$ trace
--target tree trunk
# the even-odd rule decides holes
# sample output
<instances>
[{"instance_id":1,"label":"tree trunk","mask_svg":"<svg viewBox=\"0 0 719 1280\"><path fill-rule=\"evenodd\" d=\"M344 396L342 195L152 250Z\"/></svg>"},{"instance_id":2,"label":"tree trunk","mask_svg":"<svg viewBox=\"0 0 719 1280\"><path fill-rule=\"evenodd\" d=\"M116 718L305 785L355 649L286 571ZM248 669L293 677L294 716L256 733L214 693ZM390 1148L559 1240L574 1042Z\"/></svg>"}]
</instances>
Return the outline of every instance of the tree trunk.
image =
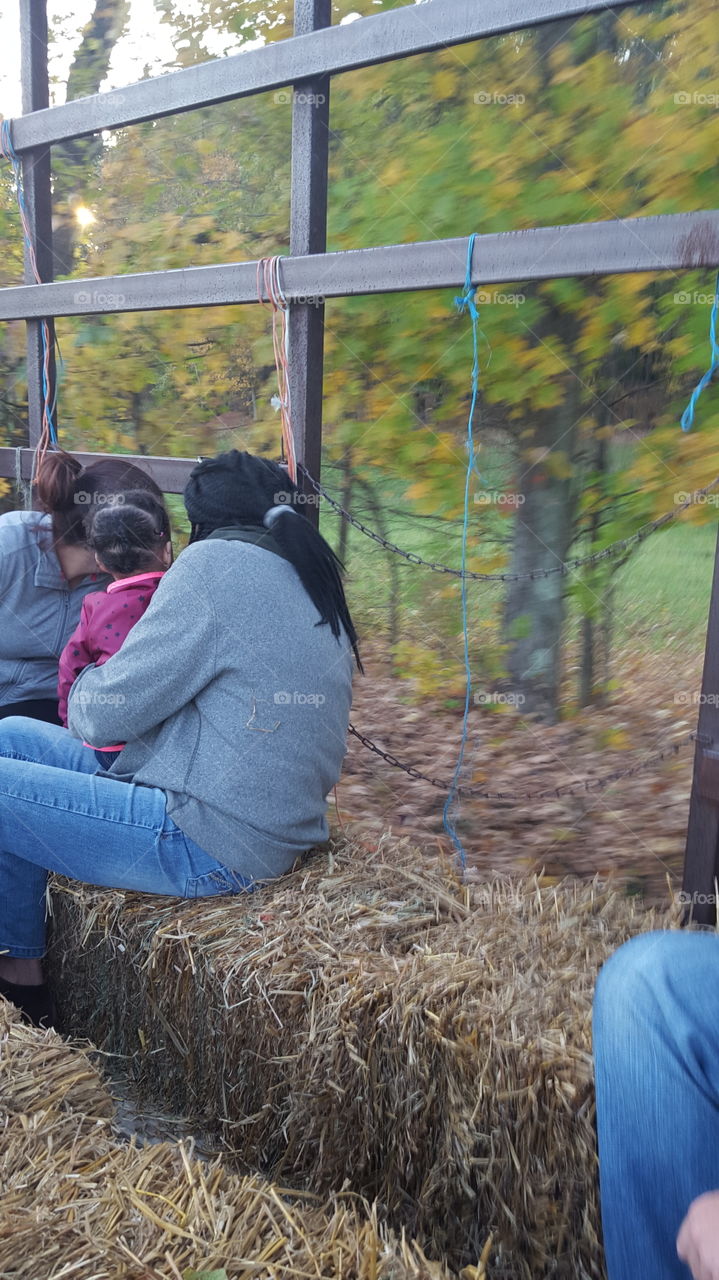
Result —
<instances>
[{"instance_id":1,"label":"tree trunk","mask_svg":"<svg viewBox=\"0 0 719 1280\"><path fill-rule=\"evenodd\" d=\"M594 694L595 668L595 643L593 618L586 614L582 620L582 647L580 669L579 701L581 706L587 706L592 703Z\"/></svg>"},{"instance_id":2,"label":"tree trunk","mask_svg":"<svg viewBox=\"0 0 719 1280\"><path fill-rule=\"evenodd\" d=\"M396 554L388 550L387 561L389 584L388 617L389 637L389 662L390 674L394 674L394 648L399 638L399 567ZM355 483L365 495L380 537L387 540L388 533L381 504L378 500L370 483L356 474Z\"/></svg>"},{"instance_id":3,"label":"tree trunk","mask_svg":"<svg viewBox=\"0 0 719 1280\"><path fill-rule=\"evenodd\" d=\"M595 610L587 611L582 620L582 653L580 671L579 701L581 706L587 706L599 700L595 694L596 672L596 643ZM601 512L596 504L600 499L603 507L609 497L607 480L609 463L606 437L600 432L594 442L593 470L597 476L595 506L589 520L589 553L596 551L601 525ZM585 568L589 588L601 598L606 577L605 565ZM602 429L608 424L609 411L600 414L599 425Z\"/></svg>"},{"instance_id":4,"label":"tree trunk","mask_svg":"<svg viewBox=\"0 0 719 1280\"><path fill-rule=\"evenodd\" d=\"M510 583L504 610L504 634L508 649L507 667L512 690L522 701L518 704L523 712L553 723L557 719L561 673L561 644L565 610L564 605L565 577L558 572L544 577L547 569L554 569L566 559L572 536L576 499L569 468L557 466L561 455L572 460L579 401L578 383L572 379L562 408L539 416L532 440L533 450L544 450L535 464L525 465L518 491L520 498L514 536L510 569L511 573L534 574L534 578Z\"/></svg>"},{"instance_id":5,"label":"tree trunk","mask_svg":"<svg viewBox=\"0 0 719 1280\"><path fill-rule=\"evenodd\" d=\"M71 274L77 235L76 210L91 176L90 169L101 153L103 142L98 134L88 137L68 140L58 144L52 149L53 185L53 250L55 278ZM96 94L108 74L110 59L116 43L123 32L129 11L129 0L96 0L93 12L83 31L81 41L70 68L67 85L67 101Z\"/></svg>"},{"instance_id":6,"label":"tree trunk","mask_svg":"<svg viewBox=\"0 0 719 1280\"><path fill-rule=\"evenodd\" d=\"M350 510L354 478L352 467L352 452L349 448L343 457L341 465L343 476L341 504L345 510ZM346 566L347 562L349 523L344 517L340 517L338 556L341 562Z\"/></svg>"}]
</instances>

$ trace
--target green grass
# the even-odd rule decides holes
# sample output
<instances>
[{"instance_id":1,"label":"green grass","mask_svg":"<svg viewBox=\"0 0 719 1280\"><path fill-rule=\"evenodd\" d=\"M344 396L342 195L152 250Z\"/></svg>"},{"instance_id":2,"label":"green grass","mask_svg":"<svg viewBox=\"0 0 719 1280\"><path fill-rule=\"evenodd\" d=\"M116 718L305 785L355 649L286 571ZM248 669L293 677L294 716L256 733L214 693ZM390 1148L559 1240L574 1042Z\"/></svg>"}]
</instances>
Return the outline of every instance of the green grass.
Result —
<instances>
[{"instance_id":1,"label":"green grass","mask_svg":"<svg viewBox=\"0 0 719 1280\"><path fill-rule=\"evenodd\" d=\"M698 643L703 647L707 624L717 533L716 523L701 526L685 523L674 525L649 537L617 575L616 633L618 642L631 638L644 642L651 651L656 652L690 643L694 649Z\"/></svg>"},{"instance_id":2,"label":"green grass","mask_svg":"<svg viewBox=\"0 0 719 1280\"><path fill-rule=\"evenodd\" d=\"M694 653L704 645L717 534L716 521L701 525L681 523L655 533L639 546L615 576L614 627L615 648L631 643L653 654L688 644ZM399 585L400 609L400 635L435 648L459 653L460 601L458 581L396 558ZM366 636L387 635L390 585L387 554L358 531L351 530L348 546L348 595L359 627ZM399 545L426 558L459 567L461 555L461 523L411 519L397 513L408 509L400 485L378 478L375 492L382 506L388 537ZM504 587L500 584L471 584L468 591L473 639L497 640ZM371 529L378 528L374 513L357 497L350 506ZM338 518L328 512L323 515L322 529L333 545L337 546ZM576 634L578 618L576 606L570 603L567 632L569 640ZM484 525L489 540L498 527L506 538L512 523L504 520L500 525ZM336 485L328 478L328 487L336 493ZM492 542L486 542L488 555L492 550Z\"/></svg>"}]
</instances>

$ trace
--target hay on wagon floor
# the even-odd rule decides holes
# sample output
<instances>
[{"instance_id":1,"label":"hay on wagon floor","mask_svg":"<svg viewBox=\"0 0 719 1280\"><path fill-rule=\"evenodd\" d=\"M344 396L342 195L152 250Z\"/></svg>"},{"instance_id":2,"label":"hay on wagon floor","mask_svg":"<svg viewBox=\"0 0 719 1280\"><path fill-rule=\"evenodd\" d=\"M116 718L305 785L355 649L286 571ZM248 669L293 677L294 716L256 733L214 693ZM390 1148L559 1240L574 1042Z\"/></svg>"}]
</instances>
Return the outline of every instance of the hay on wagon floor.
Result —
<instances>
[{"instance_id":1,"label":"hay on wagon floor","mask_svg":"<svg viewBox=\"0 0 719 1280\"><path fill-rule=\"evenodd\" d=\"M591 884L570 881L548 888L535 879L461 885L445 861L387 839L373 852L345 843L250 897L189 903L56 883L52 965L65 1018L74 1029L128 1058L139 1088L219 1130L238 1157L265 1172L323 1193L348 1184L433 1253L458 1266L475 1262L490 1231L496 1241L493 1276L520 1279L601 1277L590 1043L591 996L599 965L630 935L657 926L658 918L631 900Z\"/></svg>"},{"instance_id":2,"label":"hay on wagon floor","mask_svg":"<svg viewBox=\"0 0 719 1280\"><path fill-rule=\"evenodd\" d=\"M44 1034L28 1026L13 1005L0 997L0 1110L4 1113L22 1112L29 1115L36 1111L54 1109L63 1112L101 1118L111 1117L114 1109L111 1095L99 1069L80 1048L70 1050L61 1037L52 1032Z\"/></svg>"},{"instance_id":3,"label":"hay on wagon floor","mask_svg":"<svg viewBox=\"0 0 719 1280\"><path fill-rule=\"evenodd\" d=\"M374 1209L363 1215L351 1196L339 1197L326 1204L317 1197L284 1190L258 1177L240 1177L227 1171L220 1160L207 1165L194 1159L191 1142L140 1147L120 1143L112 1125L110 1096L87 1058L51 1032L43 1033L20 1023L13 1009L0 1000L0 1045L2 1076L0 1108L0 1274L4 1280L54 1280L73 1276L89 1280L181 1280L184 1270L224 1269L229 1280L296 1280L314 1277L330 1280L451 1280L446 1268L425 1262L419 1250L404 1240L394 1241L378 1227Z\"/></svg>"}]
</instances>

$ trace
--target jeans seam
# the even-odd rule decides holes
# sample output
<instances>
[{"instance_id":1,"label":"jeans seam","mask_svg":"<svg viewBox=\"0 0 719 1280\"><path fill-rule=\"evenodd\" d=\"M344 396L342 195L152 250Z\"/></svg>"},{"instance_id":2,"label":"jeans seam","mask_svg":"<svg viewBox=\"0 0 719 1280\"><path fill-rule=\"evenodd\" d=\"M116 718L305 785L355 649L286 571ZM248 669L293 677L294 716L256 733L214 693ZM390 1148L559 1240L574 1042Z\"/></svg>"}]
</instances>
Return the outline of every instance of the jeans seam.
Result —
<instances>
[{"instance_id":1,"label":"jeans seam","mask_svg":"<svg viewBox=\"0 0 719 1280\"><path fill-rule=\"evenodd\" d=\"M13 759L21 760L21 761L29 763L36 763L40 764L43 763L16 751L9 750L7 751L0 752L0 758Z\"/></svg>"},{"instance_id":2,"label":"jeans seam","mask_svg":"<svg viewBox=\"0 0 719 1280\"><path fill-rule=\"evenodd\" d=\"M0 786L0 795L4 796L9 799L22 800L27 803L50 809L56 812L62 812L103 822L111 822L119 826L139 827L145 830L154 832L156 836L160 834L157 826L141 822L109 817L101 814L83 811L64 805L53 804L4 789Z\"/></svg>"}]
</instances>

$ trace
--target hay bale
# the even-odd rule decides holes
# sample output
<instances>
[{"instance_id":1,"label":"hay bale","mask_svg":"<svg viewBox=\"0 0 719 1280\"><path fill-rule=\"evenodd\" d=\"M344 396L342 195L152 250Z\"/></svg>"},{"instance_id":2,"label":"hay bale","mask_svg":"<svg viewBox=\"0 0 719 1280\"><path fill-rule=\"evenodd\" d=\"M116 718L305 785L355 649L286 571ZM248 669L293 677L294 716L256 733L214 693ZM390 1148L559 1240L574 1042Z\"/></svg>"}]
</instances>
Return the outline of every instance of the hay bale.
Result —
<instances>
[{"instance_id":1,"label":"hay bale","mask_svg":"<svg viewBox=\"0 0 719 1280\"><path fill-rule=\"evenodd\" d=\"M298 1193L290 1193L259 1178L234 1176L217 1162L204 1168L186 1143L123 1148L112 1141L106 1122L98 1121L94 1132L77 1132L77 1118L48 1111L6 1118L1 1127L3 1196L0 1202L0 1274L8 1280L75 1275L99 1280L164 1280L182 1277L184 1269L224 1269L229 1280L272 1280L314 1276L334 1280L450 1280L446 1268L427 1263L414 1245L392 1242L371 1217L362 1219L351 1202L334 1199L329 1206Z\"/></svg>"},{"instance_id":2,"label":"hay bale","mask_svg":"<svg viewBox=\"0 0 719 1280\"><path fill-rule=\"evenodd\" d=\"M476 1262L489 1232L495 1236L494 1277L515 1280L603 1276L598 1220L590 1040L591 995L599 966L631 934L666 923L617 893L572 880L551 888L534 879L461 885L445 862L386 839L372 855L347 843L247 899L184 902L56 884L53 964L66 1019L106 1050L130 1055L136 1083L147 1095L193 1115L202 1127L215 1127L238 1158L272 1175L325 1193L348 1185L369 1200L377 1199L389 1223L417 1238L434 1257L446 1254L455 1267Z\"/></svg>"},{"instance_id":3,"label":"hay bale","mask_svg":"<svg viewBox=\"0 0 719 1280\"><path fill-rule=\"evenodd\" d=\"M181 1280L184 1269L223 1269L229 1280L287 1280L314 1276L337 1280L452 1280L447 1269L427 1262L414 1244L394 1240L377 1225L376 1212L348 1195L324 1203L316 1196L284 1190L260 1178L235 1176L218 1159L209 1165L195 1159L191 1142L145 1146L120 1144L112 1126L110 1098L85 1055L50 1034L21 1024L9 1007L0 1008L3 1084L0 1102L0 1275L6 1280L77 1276L87 1280ZM83 1106L98 1108L85 1114Z\"/></svg>"},{"instance_id":4,"label":"hay bale","mask_svg":"<svg viewBox=\"0 0 719 1280\"><path fill-rule=\"evenodd\" d=\"M62 1038L53 1031L39 1031L25 1023L16 1007L0 996L0 1107L4 1113L21 1112L29 1115L37 1111L52 1108L60 1111L95 1117L110 1117L114 1110L111 1096L98 1068L80 1048L70 1051Z\"/></svg>"}]
</instances>

